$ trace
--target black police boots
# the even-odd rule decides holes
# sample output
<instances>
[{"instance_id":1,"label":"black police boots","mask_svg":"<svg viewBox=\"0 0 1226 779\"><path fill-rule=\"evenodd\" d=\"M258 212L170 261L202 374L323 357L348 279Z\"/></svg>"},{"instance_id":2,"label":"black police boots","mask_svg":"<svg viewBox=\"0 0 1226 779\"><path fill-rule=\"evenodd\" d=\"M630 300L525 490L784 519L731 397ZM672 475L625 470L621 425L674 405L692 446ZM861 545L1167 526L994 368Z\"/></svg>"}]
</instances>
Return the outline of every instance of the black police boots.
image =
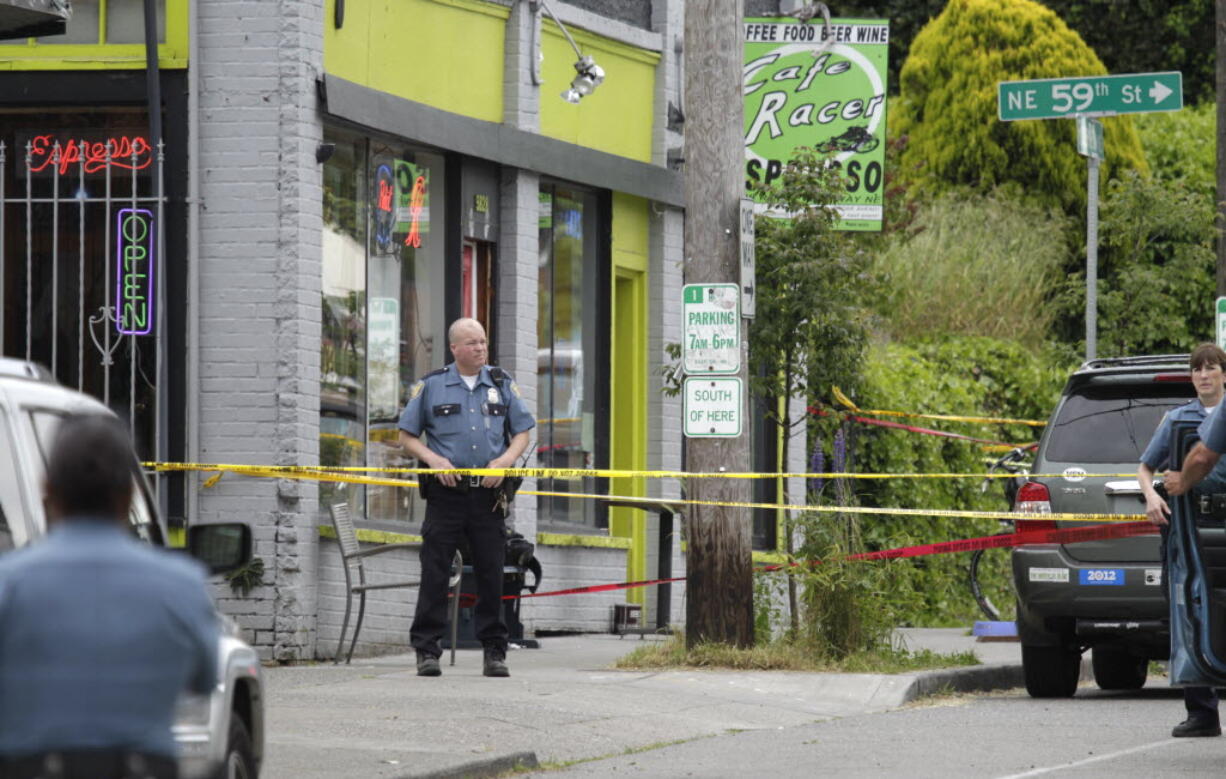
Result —
<instances>
[{"instance_id":1,"label":"black police boots","mask_svg":"<svg viewBox=\"0 0 1226 779\"><path fill-rule=\"evenodd\" d=\"M1172 730L1172 737L1213 737L1222 735L1219 722L1216 718L1212 719L1194 717L1190 717L1179 724Z\"/></svg>"},{"instance_id":2,"label":"black police boots","mask_svg":"<svg viewBox=\"0 0 1226 779\"><path fill-rule=\"evenodd\" d=\"M509 677L509 670L505 660L505 650L499 648L487 647L484 650L484 662L483 675L489 677Z\"/></svg>"},{"instance_id":3,"label":"black police boots","mask_svg":"<svg viewBox=\"0 0 1226 779\"><path fill-rule=\"evenodd\" d=\"M441 667L438 658L428 654L419 650L416 654L417 658L417 676L437 677L441 675Z\"/></svg>"}]
</instances>

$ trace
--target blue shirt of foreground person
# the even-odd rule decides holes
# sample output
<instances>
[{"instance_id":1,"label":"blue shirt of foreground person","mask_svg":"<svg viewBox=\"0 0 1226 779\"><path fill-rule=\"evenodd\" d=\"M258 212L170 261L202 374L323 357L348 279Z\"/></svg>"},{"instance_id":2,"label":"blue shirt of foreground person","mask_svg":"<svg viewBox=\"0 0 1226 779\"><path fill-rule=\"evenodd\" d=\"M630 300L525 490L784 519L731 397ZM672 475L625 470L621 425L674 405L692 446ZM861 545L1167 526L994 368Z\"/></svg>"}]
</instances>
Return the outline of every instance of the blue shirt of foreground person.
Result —
<instances>
[{"instance_id":1,"label":"blue shirt of foreground person","mask_svg":"<svg viewBox=\"0 0 1226 779\"><path fill-rule=\"evenodd\" d=\"M82 754L99 759L110 754L175 758L176 748L171 729L178 695L185 690L206 694L217 684L218 621L206 587L204 568L188 558L150 547L131 536L128 517L134 482L132 448L118 420L96 414L68 417L61 425L48 462L44 501L50 527L46 539L0 557L0 762L54 753L68 759Z\"/></svg>"},{"instance_id":2,"label":"blue shirt of foreground person","mask_svg":"<svg viewBox=\"0 0 1226 779\"><path fill-rule=\"evenodd\" d=\"M1172 495L1181 495L1195 488L1201 493L1226 493L1226 475L1222 474L1223 468L1217 468L1222 453L1226 451L1226 414L1221 413L1220 405L1198 426L1199 441L1187 455L1181 471L1169 471L1164 478L1165 489Z\"/></svg>"}]
</instances>

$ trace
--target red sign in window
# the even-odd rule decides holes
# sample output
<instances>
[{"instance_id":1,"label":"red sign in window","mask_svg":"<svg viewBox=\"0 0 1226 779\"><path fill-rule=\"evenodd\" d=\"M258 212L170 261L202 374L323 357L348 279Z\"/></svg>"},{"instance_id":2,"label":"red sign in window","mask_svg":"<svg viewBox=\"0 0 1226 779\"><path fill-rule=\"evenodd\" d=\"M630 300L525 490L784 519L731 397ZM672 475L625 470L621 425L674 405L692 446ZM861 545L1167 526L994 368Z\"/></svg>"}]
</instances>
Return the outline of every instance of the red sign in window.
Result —
<instances>
[{"instance_id":1,"label":"red sign in window","mask_svg":"<svg viewBox=\"0 0 1226 779\"><path fill-rule=\"evenodd\" d=\"M28 137L29 166L30 172L35 174L56 172L60 175L76 174L82 166L86 175L104 173L108 168L116 170L143 170L152 163L152 149L147 138L134 134L99 135L95 133L83 134L42 133ZM26 147L19 138L19 150Z\"/></svg>"}]
</instances>

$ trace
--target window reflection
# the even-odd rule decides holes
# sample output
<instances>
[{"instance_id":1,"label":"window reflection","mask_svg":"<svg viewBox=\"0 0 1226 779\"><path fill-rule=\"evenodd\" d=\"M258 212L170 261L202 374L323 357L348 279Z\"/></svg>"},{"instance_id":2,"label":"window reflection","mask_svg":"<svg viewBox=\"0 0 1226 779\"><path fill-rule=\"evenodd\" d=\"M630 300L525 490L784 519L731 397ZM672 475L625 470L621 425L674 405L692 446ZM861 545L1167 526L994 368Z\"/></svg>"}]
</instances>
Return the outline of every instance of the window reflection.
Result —
<instances>
[{"instance_id":1,"label":"window reflection","mask_svg":"<svg viewBox=\"0 0 1226 779\"><path fill-rule=\"evenodd\" d=\"M597 239L595 195L551 184L541 189L539 225L540 230L538 346L538 396L537 459L542 467L590 468L595 466L595 372L592 360L596 353L595 336ZM538 504L542 518L594 526L597 522L594 501L542 497ZM548 492L593 492L596 488L593 478L580 481L541 479L540 490Z\"/></svg>"},{"instance_id":2,"label":"window reflection","mask_svg":"<svg viewBox=\"0 0 1226 779\"><path fill-rule=\"evenodd\" d=\"M411 467L416 463L405 457L398 443L398 421L412 385L420 376L442 366L446 356L444 296L444 160L440 155L330 129L324 140L337 146L324 168L323 333L321 368L321 464L326 466ZM425 509L415 490L388 486L320 485L323 505L346 500L356 515L372 520L421 521ZM412 478L373 474L385 478Z\"/></svg>"}]
</instances>

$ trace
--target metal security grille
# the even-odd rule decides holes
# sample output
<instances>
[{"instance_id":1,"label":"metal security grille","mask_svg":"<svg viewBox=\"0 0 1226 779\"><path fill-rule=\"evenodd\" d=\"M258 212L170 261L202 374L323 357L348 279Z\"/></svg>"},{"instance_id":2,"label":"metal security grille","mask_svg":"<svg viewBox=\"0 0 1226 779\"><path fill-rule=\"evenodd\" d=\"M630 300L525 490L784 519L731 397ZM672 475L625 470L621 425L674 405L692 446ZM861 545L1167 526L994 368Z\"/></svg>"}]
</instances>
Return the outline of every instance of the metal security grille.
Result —
<instances>
[{"instance_id":1,"label":"metal security grille","mask_svg":"<svg viewBox=\"0 0 1226 779\"><path fill-rule=\"evenodd\" d=\"M155 151L139 133L98 139L31 133L14 153L0 141L0 298L5 310L0 319L0 342L4 354L44 364L61 383L96 396L127 419L142 457L161 459L165 451L159 376L163 376L165 208L162 143Z\"/></svg>"}]
</instances>

